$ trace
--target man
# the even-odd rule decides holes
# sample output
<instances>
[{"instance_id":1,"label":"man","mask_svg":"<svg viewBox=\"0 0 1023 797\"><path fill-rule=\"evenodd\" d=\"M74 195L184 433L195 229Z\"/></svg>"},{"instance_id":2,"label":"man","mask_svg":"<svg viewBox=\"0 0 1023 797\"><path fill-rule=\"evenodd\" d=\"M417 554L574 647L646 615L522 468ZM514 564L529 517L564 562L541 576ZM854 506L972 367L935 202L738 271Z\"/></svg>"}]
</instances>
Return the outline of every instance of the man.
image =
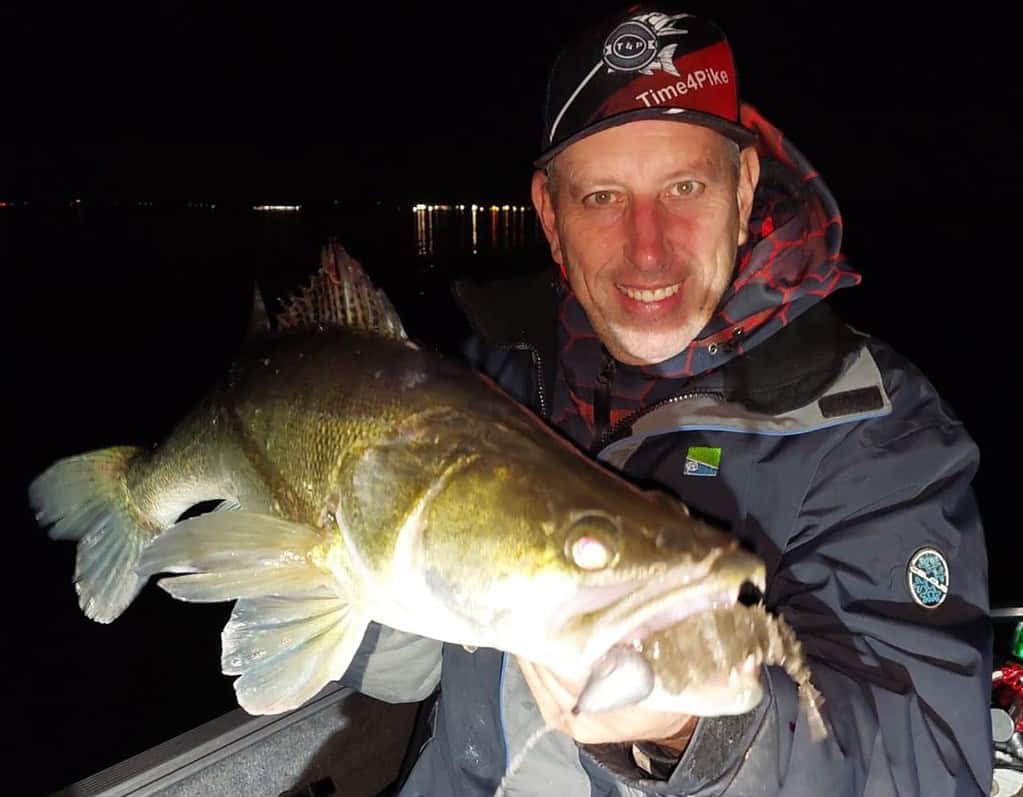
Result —
<instances>
[{"instance_id":1,"label":"man","mask_svg":"<svg viewBox=\"0 0 1023 797\"><path fill-rule=\"evenodd\" d=\"M690 507L727 527L767 561L766 605L795 627L824 700L828 739L812 742L792 681L778 668L764 667L765 698L754 711L737 717L688 717L629 707L600 714L571 714L580 681L486 649L472 652L374 628L346 680L385 699L418 699L442 684L431 736L402 792L411 795L528 794L587 795L974 795L987 793L991 775L989 700L991 658L983 535L970 487L978 452L963 428L919 371L884 344L844 326L822 300L859 279L840 256L841 221L829 192L800 154L756 110L739 102L732 52L718 27L666 5L634 6L564 49L550 76L543 149L532 182L533 200L558 270L551 276L486 285L460 284L457 293L478 334L470 355L479 366L583 448L629 477L671 490Z\"/></svg>"}]
</instances>

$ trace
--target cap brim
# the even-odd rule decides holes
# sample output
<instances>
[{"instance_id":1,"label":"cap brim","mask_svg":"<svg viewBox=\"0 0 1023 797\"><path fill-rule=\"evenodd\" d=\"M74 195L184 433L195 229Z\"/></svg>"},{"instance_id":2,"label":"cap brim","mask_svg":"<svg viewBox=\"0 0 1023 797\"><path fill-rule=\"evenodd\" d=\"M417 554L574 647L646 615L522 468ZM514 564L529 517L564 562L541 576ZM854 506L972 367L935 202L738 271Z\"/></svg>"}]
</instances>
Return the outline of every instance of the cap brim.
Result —
<instances>
[{"instance_id":1,"label":"cap brim","mask_svg":"<svg viewBox=\"0 0 1023 797\"><path fill-rule=\"evenodd\" d=\"M541 169L548 164L553 157L574 143L598 132L635 121L650 119L681 122L698 125L712 129L737 143L743 149L757 142L757 135L755 131L713 115L702 112L672 107L658 107L635 109L605 118L547 149L533 162L536 169Z\"/></svg>"}]
</instances>

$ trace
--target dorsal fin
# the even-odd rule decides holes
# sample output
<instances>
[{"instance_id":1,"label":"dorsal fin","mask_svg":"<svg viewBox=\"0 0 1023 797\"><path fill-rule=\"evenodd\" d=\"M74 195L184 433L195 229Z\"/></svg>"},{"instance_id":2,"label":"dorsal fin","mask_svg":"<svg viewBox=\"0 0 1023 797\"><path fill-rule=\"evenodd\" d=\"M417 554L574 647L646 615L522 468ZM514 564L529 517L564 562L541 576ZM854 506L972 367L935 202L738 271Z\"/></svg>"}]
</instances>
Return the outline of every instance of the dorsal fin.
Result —
<instances>
[{"instance_id":1,"label":"dorsal fin","mask_svg":"<svg viewBox=\"0 0 1023 797\"><path fill-rule=\"evenodd\" d=\"M289 329L320 325L345 326L400 340L408 339L399 317L390 301L382 291L376 288L361 265L332 237L322 248L320 269L298 295L294 295L282 304L283 308L274 318L279 329Z\"/></svg>"},{"instance_id":2,"label":"dorsal fin","mask_svg":"<svg viewBox=\"0 0 1023 797\"><path fill-rule=\"evenodd\" d=\"M247 330L247 337L252 338L263 334L272 331L269 317L261 292L257 283L253 283L253 303L251 308Z\"/></svg>"}]
</instances>

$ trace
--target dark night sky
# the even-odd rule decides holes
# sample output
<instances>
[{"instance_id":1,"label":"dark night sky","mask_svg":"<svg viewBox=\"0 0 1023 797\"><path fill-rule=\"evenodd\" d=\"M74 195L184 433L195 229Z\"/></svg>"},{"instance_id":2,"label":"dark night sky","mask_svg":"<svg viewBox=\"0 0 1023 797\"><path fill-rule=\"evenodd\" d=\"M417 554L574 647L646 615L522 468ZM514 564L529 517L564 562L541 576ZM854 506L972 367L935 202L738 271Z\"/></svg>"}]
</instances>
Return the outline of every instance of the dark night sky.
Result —
<instances>
[{"instance_id":1,"label":"dark night sky","mask_svg":"<svg viewBox=\"0 0 1023 797\"><path fill-rule=\"evenodd\" d=\"M522 194L538 140L544 74L565 33L619 4L606 2L422 3L408 6L302 3L202 3L178 2L28 4L0 9L0 32L6 76L1 151L0 194L26 199L80 195L112 198L289 197L305 199L477 191ZM974 19L925 4L798 3L694 2L694 11L711 9L734 43L744 94L792 137L844 195L911 200L945 184L958 196L1009 189L1007 165L1019 173L1019 155L992 145L1013 138L1007 89L1008 43L997 38L1009 20Z\"/></svg>"},{"instance_id":2,"label":"dark night sky","mask_svg":"<svg viewBox=\"0 0 1023 797\"><path fill-rule=\"evenodd\" d=\"M526 201L530 164L539 142L545 73L566 33L620 4L607 0L416 5L354 4L146 2L5 4L0 0L0 64L4 76L0 123L0 200L30 200L41 215L77 196L88 202L183 199L295 202L334 198L418 201ZM886 338L920 365L963 417L982 450L981 498L989 539L1015 534L1008 478L1018 472L1018 433L1010 427L1014 386L1018 199L1023 172L1014 110L1021 98L1010 39L1014 20L915 3L779 2L693 2L692 12L712 12L734 44L744 96L781 127L825 177L844 212L846 251L866 279L847 301L854 324ZM37 591L21 589L7 636L23 653L6 659L8 693L36 716L19 733L16 755L52 748L61 761L19 793L63 785L209 718L199 707L190 715L190 678L215 677L216 635L190 636L188 626L150 628L147 611L183 611L155 590L140 597L134 616L100 629L80 617L68 584L73 551L45 540L24 508L24 480L12 487L20 518L10 535L35 535L6 554ZM124 344L152 373L110 377L90 365L91 345L108 344L107 366L118 356L118 312L139 326L150 310L117 303L143 287L143 276L133 274L128 288L97 256L61 259L62 273L40 269L45 253L21 260L3 251L28 217L0 209L0 264L16 303L17 343L12 347L18 427L8 458L32 469L108 433L86 428L108 378L130 390L133 379L158 390L165 365L140 359L156 331ZM135 429L147 407L144 393L117 423ZM194 325L219 312L209 299L190 305ZM1010 544L1001 543L994 565L1011 575ZM100 304L93 317L76 305L76 290ZM103 649L120 645L123 664L102 659ZM185 406L193 399L180 392L162 407ZM45 444L34 438L32 429L53 425ZM181 299L185 290L171 280L162 287ZM1003 577L999 596L1020 592ZM158 351L170 358L176 343L171 338ZM212 373L220 364L209 357L199 366Z\"/></svg>"}]
</instances>

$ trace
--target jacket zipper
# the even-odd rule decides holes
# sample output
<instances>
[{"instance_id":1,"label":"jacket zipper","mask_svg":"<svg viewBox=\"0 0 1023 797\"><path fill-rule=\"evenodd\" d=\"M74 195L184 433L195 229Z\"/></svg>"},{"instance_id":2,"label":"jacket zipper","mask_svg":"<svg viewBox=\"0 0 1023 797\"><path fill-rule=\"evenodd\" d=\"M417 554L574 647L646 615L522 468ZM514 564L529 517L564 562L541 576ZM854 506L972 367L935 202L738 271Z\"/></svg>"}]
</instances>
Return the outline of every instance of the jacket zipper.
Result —
<instances>
[{"instance_id":1,"label":"jacket zipper","mask_svg":"<svg viewBox=\"0 0 1023 797\"><path fill-rule=\"evenodd\" d=\"M538 402L541 415L545 418L549 418L549 414L547 408L545 383L543 372L543 365L539 352L534 346L524 343L513 344L513 348L519 350L526 350L530 352L535 374Z\"/></svg>"},{"instance_id":2,"label":"jacket zipper","mask_svg":"<svg viewBox=\"0 0 1023 797\"><path fill-rule=\"evenodd\" d=\"M711 398L719 402L724 402L727 397L722 391L708 390L696 390L663 399L647 407L638 410L607 429L597 440L593 450L597 452L602 450L621 436L623 432L644 416L666 405L701 398Z\"/></svg>"},{"instance_id":3,"label":"jacket zipper","mask_svg":"<svg viewBox=\"0 0 1023 797\"><path fill-rule=\"evenodd\" d=\"M595 422L599 422L597 418L597 405L598 395L602 389L607 390L605 395L607 419L604 426L604 431L598 434L593 450L600 451L616 439L625 428L629 427L645 415L665 405L698 398L712 398L720 402L726 401L727 397L723 391L703 390L692 391L663 399L649 406L636 411L615 424L610 425L610 390L615 374L615 359L605 352L605 363L597 379L597 388L594 399L594 408ZM529 350L535 373L538 402L541 414L545 418L549 418L546 397L546 390L542 359L538 351L534 346L525 343L513 344L516 350Z\"/></svg>"},{"instance_id":4,"label":"jacket zipper","mask_svg":"<svg viewBox=\"0 0 1023 797\"><path fill-rule=\"evenodd\" d=\"M611 391L615 375L615 360L605 350L603 367L597 377L594 392L593 404L594 420L594 436L597 443L610 431L611 425L610 417L611 399Z\"/></svg>"}]
</instances>

